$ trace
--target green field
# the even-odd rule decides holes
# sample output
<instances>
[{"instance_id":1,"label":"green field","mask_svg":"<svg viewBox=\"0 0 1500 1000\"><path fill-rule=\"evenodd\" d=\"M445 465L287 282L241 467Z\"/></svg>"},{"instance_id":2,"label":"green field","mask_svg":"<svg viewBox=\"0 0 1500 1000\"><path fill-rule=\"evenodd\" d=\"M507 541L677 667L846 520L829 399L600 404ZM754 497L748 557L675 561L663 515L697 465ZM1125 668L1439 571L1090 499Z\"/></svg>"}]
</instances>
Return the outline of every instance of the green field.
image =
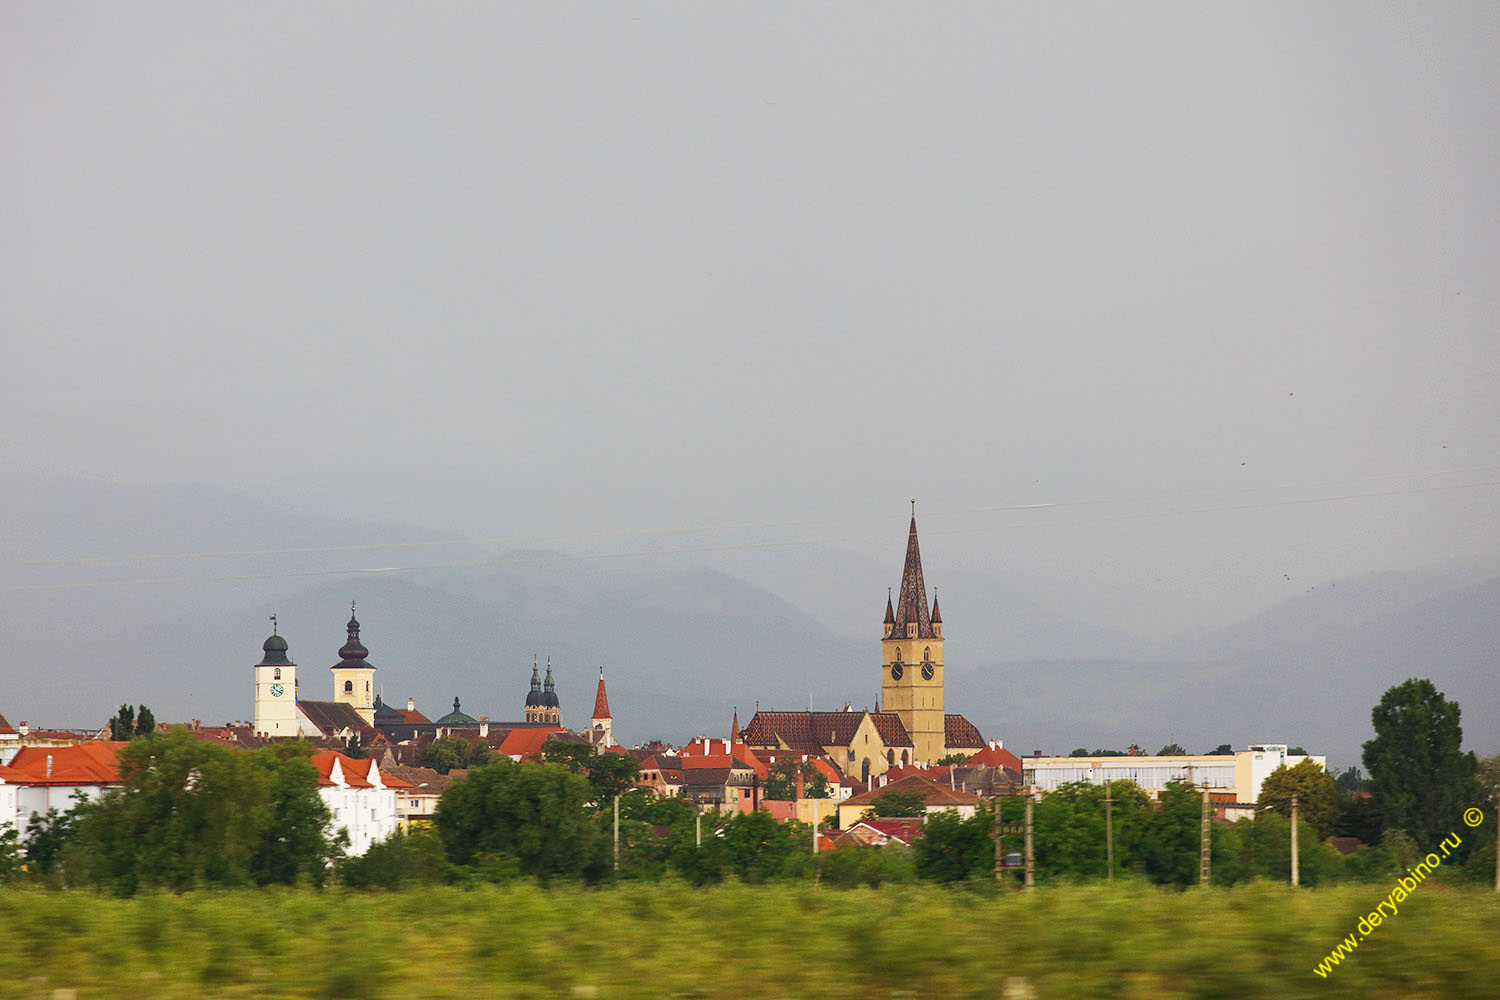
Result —
<instances>
[{"instance_id":1,"label":"green field","mask_svg":"<svg viewBox=\"0 0 1500 1000\"><path fill-rule=\"evenodd\" d=\"M389 894L286 889L142 896L124 900L80 892L0 891L0 997L52 997L54 989L76 989L79 999L183 997L392 998L565 997L981 998L1032 993L1037 997L1493 997L1500 993L1500 898L1491 892L1424 885L1325 980L1312 968L1386 893L1370 886L1297 891L1270 884L1182 893L1140 886L1051 888L1028 895L911 885L845 892L805 885L691 887L670 881L593 890L573 887L436 888Z\"/></svg>"}]
</instances>

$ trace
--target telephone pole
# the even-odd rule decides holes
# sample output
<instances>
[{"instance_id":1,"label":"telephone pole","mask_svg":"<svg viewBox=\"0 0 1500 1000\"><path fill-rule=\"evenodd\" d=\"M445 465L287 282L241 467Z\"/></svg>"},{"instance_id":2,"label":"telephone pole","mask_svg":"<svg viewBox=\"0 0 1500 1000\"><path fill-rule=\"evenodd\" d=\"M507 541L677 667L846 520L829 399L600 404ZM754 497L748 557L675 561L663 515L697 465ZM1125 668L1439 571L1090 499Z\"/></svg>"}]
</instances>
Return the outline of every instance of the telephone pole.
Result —
<instances>
[{"instance_id":1,"label":"telephone pole","mask_svg":"<svg viewBox=\"0 0 1500 1000\"><path fill-rule=\"evenodd\" d=\"M1025 869L1024 882L1026 890L1030 891L1034 889L1033 817L1033 797L1032 790L1028 785L1025 806Z\"/></svg>"},{"instance_id":2,"label":"telephone pole","mask_svg":"<svg viewBox=\"0 0 1500 1000\"><path fill-rule=\"evenodd\" d=\"M1114 865L1112 828L1112 782L1106 780L1105 785L1106 829L1107 855L1107 877L1108 881L1113 881Z\"/></svg>"},{"instance_id":3,"label":"telephone pole","mask_svg":"<svg viewBox=\"0 0 1500 1000\"><path fill-rule=\"evenodd\" d=\"M1202 791L1202 807L1200 841L1200 886L1209 886L1211 873L1211 819L1212 815L1210 795L1206 784Z\"/></svg>"},{"instance_id":4,"label":"telephone pole","mask_svg":"<svg viewBox=\"0 0 1500 1000\"><path fill-rule=\"evenodd\" d=\"M1298 887L1299 881L1298 836L1297 832L1298 810L1298 798L1296 793L1292 793L1290 805L1291 809L1291 851L1290 882L1293 887Z\"/></svg>"}]
</instances>

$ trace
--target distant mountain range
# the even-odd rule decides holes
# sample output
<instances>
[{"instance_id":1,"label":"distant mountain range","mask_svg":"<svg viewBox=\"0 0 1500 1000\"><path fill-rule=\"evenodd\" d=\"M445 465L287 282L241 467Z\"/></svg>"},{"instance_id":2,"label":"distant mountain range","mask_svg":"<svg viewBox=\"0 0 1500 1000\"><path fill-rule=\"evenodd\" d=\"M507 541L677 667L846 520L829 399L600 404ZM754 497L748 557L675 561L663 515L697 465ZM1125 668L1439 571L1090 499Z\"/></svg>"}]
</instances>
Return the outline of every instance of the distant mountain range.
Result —
<instances>
[{"instance_id":1,"label":"distant mountain range","mask_svg":"<svg viewBox=\"0 0 1500 1000\"><path fill-rule=\"evenodd\" d=\"M149 703L159 719L247 719L252 712L250 674L274 610L297 662L303 697L326 698L351 599L356 599L378 686L394 704L411 697L432 717L449 710L456 695L469 715L519 719L534 654L552 657L566 724L585 725L600 667L605 669L617 734L628 742L727 732L732 710L744 721L757 708L872 707L879 690L878 626L884 587L900 570L813 546L746 562L747 573L762 580L791 580L784 595L726 572L667 558L586 559L557 552L495 552L480 546L445 546L430 532L283 513L233 494L188 488L127 488L71 481L6 496L3 544L10 555L0 569L5 656L0 659L0 714L54 726L99 725L120 702ZM949 705L1019 753L1181 742L1191 751L1254 741L1297 742L1343 766L1356 763L1379 694L1408 676L1427 676L1462 705L1468 744L1486 754L1500 750L1500 690L1492 681L1500 638L1500 578L1481 579L1469 567L1464 574L1382 574L1329 582L1235 625L1158 643L1080 622L1028 600L1017 583L960 573L943 579ZM95 557L142 554L170 557L99 562ZM372 573L386 566L432 568Z\"/></svg>"}]
</instances>

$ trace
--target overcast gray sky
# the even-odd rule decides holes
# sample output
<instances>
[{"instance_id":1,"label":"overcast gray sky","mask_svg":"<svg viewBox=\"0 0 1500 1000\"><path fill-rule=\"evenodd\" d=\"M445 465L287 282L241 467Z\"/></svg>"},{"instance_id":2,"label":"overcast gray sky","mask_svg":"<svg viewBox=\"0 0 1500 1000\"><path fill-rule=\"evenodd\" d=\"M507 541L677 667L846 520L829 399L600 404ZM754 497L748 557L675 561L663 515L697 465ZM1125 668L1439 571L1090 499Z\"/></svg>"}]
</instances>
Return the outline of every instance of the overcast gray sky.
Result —
<instances>
[{"instance_id":1,"label":"overcast gray sky","mask_svg":"<svg viewBox=\"0 0 1500 1000\"><path fill-rule=\"evenodd\" d=\"M419 525L459 536L603 536L550 543L569 550L657 544L622 532L743 521L751 528L666 537L663 546L813 538L892 560L909 496L920 497L925 531L959 530L943 556L962 569L995 571L1090 619L1152 635L1227 621L1339 575L1495 555L1500 480L1500 5L1477 4L732 4L47 3L8 3L0 13L0 339L0 456L19 484L44 473L251 489L293 508ZM1096 499L1104 503L1027 512L999 508ZM884 579L852 582L879 602Z\"/></svg>"}]
</instances>

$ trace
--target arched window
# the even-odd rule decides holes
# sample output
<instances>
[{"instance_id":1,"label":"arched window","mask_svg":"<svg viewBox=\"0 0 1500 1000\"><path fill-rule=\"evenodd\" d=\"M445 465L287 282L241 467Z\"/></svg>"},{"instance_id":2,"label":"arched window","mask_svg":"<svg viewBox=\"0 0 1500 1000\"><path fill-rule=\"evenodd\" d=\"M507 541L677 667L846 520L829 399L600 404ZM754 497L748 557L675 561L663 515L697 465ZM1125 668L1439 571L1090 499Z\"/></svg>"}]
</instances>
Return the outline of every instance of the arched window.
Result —
<instances>
[{"instance_id":1,"label":"arched window","mask_svg":"<svg viewBox=\"0 0 1500 1000\"><path fill-rule=\"evenodd\" d=\"M902 762L903 766L909 764L909 752L904 750L903 749L902 756Z\"/></svg>"},{"instance_id":2,"label":"arched window","mask_svg":"<svg viewBox=\"0 0 1500 1000\"><path fill-rule=\"evenodd\" d=\"M279 667L274 669L273 674L273 680L281 681L281 672Z\"/></svg>"},{"instance_id":3,"label":"arched window","mask_svg":"<svg viewBox=\"0 0 1500 1000\"><path fill-rule=\"evenodd\" d=\"M863 758L861 766L861 781L868 785L870 775L870 758Z\"/></svg>"},{"instance_id":4,"label":"arched window","mask_svg":"<svg viewBox=\"0 0 1500 1000\"><path fill-rule=\"evenodd\" d=\"M353 688L352 680L346 680L344 686L344 692L347 694L352 694Z\"/></svg>"},{"instance_id":5,"label":"arched window","mask_svg":"<svg viewBox=\"0 0 1500 1000\"><path fill-rule=\"evenodd\" d=\"M925 647L923 655L923 663L930 662L930 647Z\"/></svg>"},{"instance_id":6,"label":"arched window","mask_svg":"<svg viewBox=\"0 0 1500 1000\"><path fill-rule=\"evenodd\" d=\"M895 762L894 751L892 750L887 750L887 756L888 766L894 766Z\"/></svg>"}]
</instances>

